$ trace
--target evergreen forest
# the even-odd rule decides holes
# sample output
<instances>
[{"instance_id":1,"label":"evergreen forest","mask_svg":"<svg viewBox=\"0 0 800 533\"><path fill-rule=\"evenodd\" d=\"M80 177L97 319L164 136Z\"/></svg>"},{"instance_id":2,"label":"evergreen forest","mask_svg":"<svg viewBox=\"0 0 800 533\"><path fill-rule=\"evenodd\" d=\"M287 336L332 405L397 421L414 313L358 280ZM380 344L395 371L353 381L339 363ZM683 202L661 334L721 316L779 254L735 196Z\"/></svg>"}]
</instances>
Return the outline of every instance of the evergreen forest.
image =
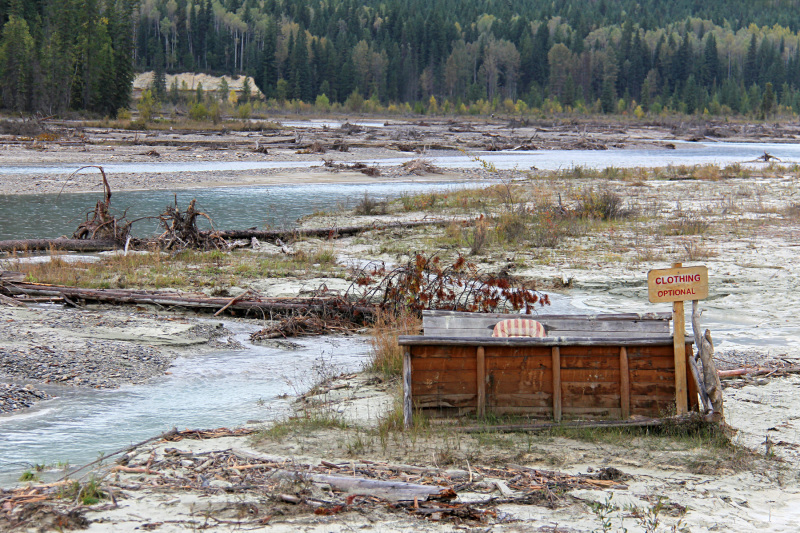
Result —
<instances>
[{"instance_id":1,"label":"evergreen forest","mask_svg":"<svg viewBox=\"0 0 800 533\"><path fill-rule=\"evenodd\" d=\"M471 113L541 111L545 113L677 113L746 116L765 119L777 114L800 114L800 0L559 0L379 0L0 0L0 97L6 110L53 113L76 109L111 115L129 104L134 71L155 71L157 81L166 73L193 72L250 76L269 101L345 103L352 109L385 108L420 112ZM157 96L170 96L162 87Z\"/></svg>"}]
</instances>

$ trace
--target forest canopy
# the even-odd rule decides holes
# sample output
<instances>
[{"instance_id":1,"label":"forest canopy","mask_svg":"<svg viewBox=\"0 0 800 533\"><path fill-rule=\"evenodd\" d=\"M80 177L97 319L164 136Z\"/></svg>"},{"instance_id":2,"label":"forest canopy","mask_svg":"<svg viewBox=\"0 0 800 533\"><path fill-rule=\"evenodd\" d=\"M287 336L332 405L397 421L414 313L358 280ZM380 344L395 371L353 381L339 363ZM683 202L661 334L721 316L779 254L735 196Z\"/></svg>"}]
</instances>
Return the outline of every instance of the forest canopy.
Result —
<instances>
[{"instance_id":1,"label":"forest canopy","mask_svg":"<svg viewBox=\"0 0 800 533\"><path fill-rule=\"evenodd\" d=\"M800 113L800 0L672 0L578 0L513 2L506 0L372 0L360 2L341 0L0 0L0 65L2 106L7 109L56 113L76 108L108 114L128 105L133 70L175 73L187 71L250 76L268 99L314 101L323 95L327 101L341 103L352 97L428 107L438 101L453 109L476 102L489 103L491 110L507 101L529 108L615 113L636 108L641 112L668 109L685 113L748 114L766 117L780 109Z\"/></svg>"}]
</instances>

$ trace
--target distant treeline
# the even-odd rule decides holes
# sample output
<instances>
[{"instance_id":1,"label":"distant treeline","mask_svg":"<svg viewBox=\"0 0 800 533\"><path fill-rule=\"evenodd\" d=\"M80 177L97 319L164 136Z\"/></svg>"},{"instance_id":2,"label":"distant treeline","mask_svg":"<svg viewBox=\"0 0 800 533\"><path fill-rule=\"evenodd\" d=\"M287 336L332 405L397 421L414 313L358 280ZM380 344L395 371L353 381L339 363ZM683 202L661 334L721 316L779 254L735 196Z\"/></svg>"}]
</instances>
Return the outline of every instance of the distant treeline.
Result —
<instances>
[{"instance_id":1,"label":"distant treeline","mask_svg":"<svg viewBox=\"0 0 800 533\"><path fill-rule=\"evenodd\" d=\"M665 109L686 113L745 114L767 117L778 111L800 113L800 0L573 0L547 1L473 0L140 0L0 0L0 15L5 22L0 51L3 107L16 109L81 108L110 112L126 103L127 93L116 86L131 81L122 64L131 59L135 69L162 72L204 71L211 74L250 75L267 98L313 102L324 94L329 102L364 101L411 104L418 110L540 109L548 113L571 109L581 112L658 112ZM20 44L31 61L16 66ZM53 65L64 71L60 76L51 75Z\"/></svg>"},{"instance_id":2,"label":"distant treeline","mask_svg":"<svg viewBox=\"0 0 800 533\"><path fill-rule=\"evenodd\" d=\"M0 99L5 110L59 114L71 109L88 110L111 115L129 104L133 74L133 49L134 27L138 16L139 2L135 0L0 0L0 19L3 23L0 39Z\"/></svg>"}]
</instances>

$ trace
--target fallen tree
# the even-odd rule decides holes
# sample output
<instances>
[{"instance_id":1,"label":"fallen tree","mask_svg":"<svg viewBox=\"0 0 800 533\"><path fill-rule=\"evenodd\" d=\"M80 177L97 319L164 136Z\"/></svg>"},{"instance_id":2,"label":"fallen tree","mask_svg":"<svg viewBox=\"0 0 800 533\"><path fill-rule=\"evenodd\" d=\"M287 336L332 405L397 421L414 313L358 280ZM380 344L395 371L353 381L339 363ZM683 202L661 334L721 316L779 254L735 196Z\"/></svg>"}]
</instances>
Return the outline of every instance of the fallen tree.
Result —
<instances>
[{"instance_id":1,"label":"fallen tree","mask_svg":"<svg viewBox=\"0 0 800 533\"><path fill-rule=\"evenodd\" d=\"M72 251L87 252L112 250L119 247L117 242L112 239L79 239L56 238L52 239L20 239L0 241L0 252L17 252L55 250L64 251Z\"/></svg>"},{"instance_id":2,"label":"fallen tree","mask_svg":"<svg viewBox=\"0 0 800 533\"><path fill-rule=\"evenodd\" d=\"M263 298L251 292L247 298L237 299L210 297L196 293L182 293L117 289L91 289L44 284L19 282L4 282L0 279L0 290L8 295L49 296L56 296L75 301L87 301L120 304L144 304L200 310L217 310L225 308L227 312L234 314L255 315L259 317L270 317L312 312L319 315L346 315L353 321L362 322L376 312L375 306L354 304L337 297L285 298Z\"/></svg>"},{"instance_id":3,"label":"fallen tree","mask_svg":"<svg viewBox=\"0 0 800 533\"><path fill-rule=\"evenodd\" d=\"M207 238L212 235L223 240L254 239L275 243L279 240L290 241L306 237L314 237L330 239L355 235L367 231L397 228L411 228L431 226L446 226L452 223L465 224L473 223L473 219L437 219L405 222L377 223L365 225L317 228L302 228L286 230L223 230L215 231L201 230L197 232L199 236ZM51 249L63 251L105 251L123 248L124 244L112 239L78 239L57 238L53 239L21 239L0 241L0 252L45 251ZM150 243L158 241L151 239L131 239L130 244L138 248L147 248Z\"/></svg>"}]
</instances>

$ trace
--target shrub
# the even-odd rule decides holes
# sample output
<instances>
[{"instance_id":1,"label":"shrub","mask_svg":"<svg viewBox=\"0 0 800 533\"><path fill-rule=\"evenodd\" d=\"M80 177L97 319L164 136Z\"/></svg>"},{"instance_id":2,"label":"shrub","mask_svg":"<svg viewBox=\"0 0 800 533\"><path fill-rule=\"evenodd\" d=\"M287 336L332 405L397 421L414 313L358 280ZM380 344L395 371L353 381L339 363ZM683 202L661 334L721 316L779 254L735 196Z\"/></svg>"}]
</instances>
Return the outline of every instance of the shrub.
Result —
<instances>
[{"instance_id":1,"label":"shrub","mask_svg":"<svg viewBox=\"0 0 800 533\"><path fill-rule=\"evenodd\" d=\"M487 229L487 220L481 216L476 222L471 233L467 238L470 248L470 252L473 256L479 254L482 250L487 241L488 232Z\"/></svg>"},{"instance_id":2,"label":"shrub","mask_svg":"<svg viewBox=\"0 0 800 533\"><path fill-rule=\"evenodd\" d=\"M633 215L632 210L625 207L623 198L612 191L607 189L599 191L593 189L583 193L578 198L578 206L576 210L576 215L581 218L597 219L602 220L615 220L625 218Z\"/></svg>"},{"instance_id":3,"label":"shrub","mask_svg":"<svg viewBox=\"0 0 800 533\"><path fill-rule=\"evenodd\" d=\"M530 216L526 213L513 211L501 214L497 221L495 230L499 241L511 243L516 243L525 239L532 221Z\"/></svg>"},{"instance_id":4,"label":"shrub","mask_svg":"<svg viewBox=\"0 0 800 533\"><path fill-rule=\"evenodd\" d=\"M706 233L710 226L709 222L698 218L691 218L687 216L684 216L676 220L670 222L665 225L662 230L665 235L701 235Z\"/></svg>"},{"instance_id":5,"label":"shrub","mask_svg":"<svg viewBox=\"0 0 800 533\"><path fill-rule=\"evenodd\" d=\"M381 201L371 198L366 191L362 200L356 205L354 210L356 215L368 216L387 213L387 201Z\"/></svg>"},{"instance_id":6,"label":"shrub","mask_svg":"<svg viewBox=\"0 0 800 533\"><path fill-rule=\"evenodd\" d=\"M198 121L202 121L208 119L208 111L205 105L199 102L192 105L189 111L189 115L192 120Z\"/></svg>"}]
</instances>

